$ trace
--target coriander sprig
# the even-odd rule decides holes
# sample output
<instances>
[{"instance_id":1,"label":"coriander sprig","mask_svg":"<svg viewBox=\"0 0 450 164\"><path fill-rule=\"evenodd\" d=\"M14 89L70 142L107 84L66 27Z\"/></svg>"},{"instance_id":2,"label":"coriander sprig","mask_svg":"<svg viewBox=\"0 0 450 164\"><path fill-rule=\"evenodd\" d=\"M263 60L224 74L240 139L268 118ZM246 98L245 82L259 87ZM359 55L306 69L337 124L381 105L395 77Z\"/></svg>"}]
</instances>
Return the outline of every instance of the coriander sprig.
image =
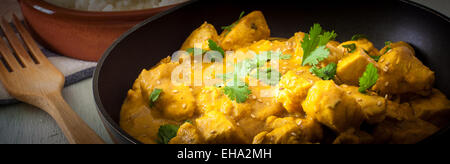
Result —
<instances>
[{"instance_id":1,"label":"coriander sprig","mask_svg":"<svg viewBox=\"0 0 450 164\"><path fill-rule=\"evenodd\" d=\"M324 80L329 80L334 79L334 77L336 74L337 65L334 63L330 63L325 67L320 69L316 67L312 67L310 70L310 72L311 72L317 76L323 79Z\"/></svg>"},{"instance_id":2,"label":"coriander sprig","mask_svg":"<svg viewBox=\"0 0 450 164\"><path fill-rule=\"evenodd\" d=\"M179 127L180 126L169 124L165 125L163 125L159 128L157 136L158 137L156 141L159 144L168 144L171 139L175 137L176 137Z\"/></svg>"},{"instance_id":3,"label":"coriander sprig","mask_svg":"<svg viewBox=\"0 0 450 164\"><path fill-rule=\"evenodd\" d=\"M224 52L223 48L220 47L216 42L211 39L209 39L208 42L209 47L212 51L216 51L220 53L222 56L223 57L225 56L225 52Z\"/></svg>"},{"instance_id":4,"label":"coriander sprig","mask_svg":"<svg viewBox=\"0 0 450 164\"><path fill-rule=\"evenodd\" d=\"M368 39L368 37L366 35L362 34L357 34L353 35L351 39L352 41L356 41L362 39Z\"/></svg>"},{"instance_id":5,"label":"coriander sprig","mask_svg":"<svg viewBox=\"0 0 450 164\"><path fill-rule=\"evenodd\" d=\"M302 47L303 51L303 55L302 66L308 65L315 66L321 61L327 58L330 52L329 51L327 47L326 49L326 45L329 41L334 39L337 35L334 31L330 32L324 32L322 35L322 27L318 24L314 24L311 28L308 36L308 33L303 39L301 47Z\"/></svg>"},{"instance_id":6,"label":"coriander sprig","mask_svg":"<svg viewBox=\"0 0 450 164\"><path fill-rule=\"evenodd\" d=\"M359 92L363 93L367 92L365 91L370 88L374 85L375 85L379 77L378 73L378 69L373 65L375 64L369 63L366 68L365 72L364 72L362 77L359 80Z\"/></svg>"},{"instance_id":7,"label":"coriander sprig","mask_svg":"<svg viewBox=\"0 0 450 164\"><path fill-rule=\"evenodd\" d=\"M222 26L221 29L225 31L226 31L225 36L229 34L230 31L231 33L231 31L237 24L242 18L244 16L245 12L246 11L242 11L237 21L232 24L228 26Z\"/></svg>"},{"instance_id":8,"label":"coriander sprig","mask_svg":"<svg viewBox=\"0 0 450 164\"><path fill-rule=\"evenodd\" d=\"M230 100L235 101L238 103L243 103L247 100L249 95L252 93L248 85L244 83L244 85L236 84L228 85L223 87L222 90L224 93Z\"/></svg>"},{"instance_id":9,"label":"coriander sprig","mask_svg":"<svg viewBox=\"0 0 450 164\"><path fill-rule=\"evenodd\" d=\"M155 103L159 98L162 91L162 89L155 88L150 95L149 100L149 106L152 107L156 104Z\"/></svg>"},{"instance_id":10,"label":"coriander sprig","mask_svg":"<svg viewBox=\"0 0 450 164\"><path fill-rule=\"evenodd\" d=\"M344 45L342 46L347 49L349 53L353 53L356 49L356 44L354 43L350 44Z\"/></svg>"}]
</instances>

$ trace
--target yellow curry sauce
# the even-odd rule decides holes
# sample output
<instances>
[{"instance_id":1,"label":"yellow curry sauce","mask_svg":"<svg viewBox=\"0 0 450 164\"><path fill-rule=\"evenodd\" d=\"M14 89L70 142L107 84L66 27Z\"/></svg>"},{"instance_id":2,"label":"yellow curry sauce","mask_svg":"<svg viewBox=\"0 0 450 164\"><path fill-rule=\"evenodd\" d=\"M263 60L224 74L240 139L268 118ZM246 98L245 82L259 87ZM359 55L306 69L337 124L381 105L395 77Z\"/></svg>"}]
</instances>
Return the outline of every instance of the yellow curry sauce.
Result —
<instances>
[{"instance_id":1,"label":"yellow curry sauce","mask_svg":"<svg viewBox=\"0 0 450 164\"><path fill-rule=\"evenodd\" d=\"M157 143L160 126L169 125L177 126L176 136L169 138L171 144L212 144L216 143L259 144L324 143L330 142L341 143L415 143L429 136L447 124L450 107L450 101L438 90L432 88L435 79L434 73L415 57L414 49L405 42L389 43L379 52L367 38L356 38L344 43L329 41L325 47L329 53L327 58L319 61L314 67L323 68L332 64L336 64L335 76L326 80L311 72L312 66L302 64L304 52L302 45L306 33L299 32L289 39L270 38L270 30L261 11L254 11L234 23L219 36L213 25L205 23L191 33L180 49L187 51L193 48L212 50L211 41L216 43L227 52L223 63L203 63L200 68L195 68L195 58L186 70L192 71L189 82L173 84L173 74L187 59L175 61L170 57L164 59L156 66L149 70L143 70L130 90L121 110L120 125L127 133L144 143ZM272 52L272 56L279 54L280 59L275 61L266 60L240 79L247 84L258 84L247 86L251 92L240 102L241 97L231 98L224 89L230 79L217 77L222 74L233 73L238 69L228 69L228 65L245 62L267 52ZM369 64L373 64L378 72L378 80L365 92L359 91L359 82ZM251 75L262 68L279 73L280 78L276 81L265 81ZM149 103L156 88L162 92L154 103ZM196 82L194 76L200 74L201 85L192 85ZM178 76L185 76L182 70ZM356 46L349 49L347 45ZM215 71L222 69L223 73ZM212 80L211 84L204 83Z\"/></svg>"}]
</instances>

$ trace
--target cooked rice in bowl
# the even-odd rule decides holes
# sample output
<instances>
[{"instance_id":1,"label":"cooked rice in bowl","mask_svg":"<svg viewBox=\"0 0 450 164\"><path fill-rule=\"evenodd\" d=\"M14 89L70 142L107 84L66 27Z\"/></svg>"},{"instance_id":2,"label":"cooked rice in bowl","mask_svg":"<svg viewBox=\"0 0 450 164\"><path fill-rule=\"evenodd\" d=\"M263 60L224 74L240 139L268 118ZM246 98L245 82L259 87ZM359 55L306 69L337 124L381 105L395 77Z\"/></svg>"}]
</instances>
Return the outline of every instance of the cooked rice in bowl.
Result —
<instances>
[{"instance_id":1,"label":"cooked rice in bowl","mask_svg":"<svg viewBox=\"0 0 450 164\"><path fill-rule=\"evenodd\" d=\"M188 0L43 0L50 3L61 7L87 11L103 11L105 12L116 11L141 10L144 9L161 7L179 3L187 1Z\"/></svg>"}]
</instances>

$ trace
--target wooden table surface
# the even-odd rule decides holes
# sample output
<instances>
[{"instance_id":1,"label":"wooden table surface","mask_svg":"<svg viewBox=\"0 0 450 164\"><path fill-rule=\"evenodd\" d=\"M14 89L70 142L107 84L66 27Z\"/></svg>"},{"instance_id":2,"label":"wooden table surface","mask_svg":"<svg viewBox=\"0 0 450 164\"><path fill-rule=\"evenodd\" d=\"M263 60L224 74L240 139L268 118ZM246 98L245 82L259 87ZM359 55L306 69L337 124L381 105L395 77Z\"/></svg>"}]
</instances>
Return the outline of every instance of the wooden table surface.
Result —
<instances>
[{"instance_id":1,"label":"wooden table surface","mask_svg":"<svg viewBox=\"0 0 450 164\"><path fill-rule=\"evenodd\" d=\"M39 109L26 104L21 103L17 104L4 106L0 106L0 144L8 143L35 143L56 144L67 143L67 141L53 119L47 114ZM103 126L103 125L97 112L92 90L92 79L88 79L68 87L63 90L63 95L68 103L88 124L92 128L108 143L112 143L110 138ZM412 0L430 7L448 16L450 15L450 0ZM9 21L12 12L21 16L20 9L17 4L16 0L0 0L0 15L7 17Z\"/></svg>"}]
</instances>

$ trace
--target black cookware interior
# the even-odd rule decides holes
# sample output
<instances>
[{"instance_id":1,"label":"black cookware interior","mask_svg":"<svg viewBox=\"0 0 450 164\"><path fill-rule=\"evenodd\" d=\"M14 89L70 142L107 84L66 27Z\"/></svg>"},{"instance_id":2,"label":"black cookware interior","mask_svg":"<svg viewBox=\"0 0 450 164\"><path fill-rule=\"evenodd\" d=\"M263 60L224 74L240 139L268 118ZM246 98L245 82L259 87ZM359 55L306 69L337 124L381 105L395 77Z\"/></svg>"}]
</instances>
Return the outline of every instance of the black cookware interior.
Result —
<instances>
[{"instance_id":1,"label":"black cookware interior","mask_svg":"<svg viewBox=\"0 0 450 164\"><path fill-rule=\"evenodd\" d=\"M118 123L121 106L128 90L129 90L142 69L148 69L158 63L161 59L170 55L177 50L192 31L206 21L214 25L220 31L220 27L234 22L242 11L250 12L256 10L261 10L264 14L271 30L272 36L281 37L291 37L295 32L302 31L307 32L314 23L320 23L326 30L334 30L338 33L337 41L349 40L353 34L366 34L377 48L381 49L386 41L405 41L409 43L415 48L417 57L436 72L436 87L450 97L450 70L449 57L450 48L448 41L450 34L450 23L447 17L427 8L408 1L322 1L262 1L235 1L225 0L221 1L203 0L190 3L171 10L152 18L137 26L125 34L109 48L99 63L94 79L94 94L101 114L112 132L126 138L131 142L137 142L119 128ZM433 141L437 141L437 138L444 138L449 135L444 130L437 137L433 137Z\"/></svg>"}]
</instances>

